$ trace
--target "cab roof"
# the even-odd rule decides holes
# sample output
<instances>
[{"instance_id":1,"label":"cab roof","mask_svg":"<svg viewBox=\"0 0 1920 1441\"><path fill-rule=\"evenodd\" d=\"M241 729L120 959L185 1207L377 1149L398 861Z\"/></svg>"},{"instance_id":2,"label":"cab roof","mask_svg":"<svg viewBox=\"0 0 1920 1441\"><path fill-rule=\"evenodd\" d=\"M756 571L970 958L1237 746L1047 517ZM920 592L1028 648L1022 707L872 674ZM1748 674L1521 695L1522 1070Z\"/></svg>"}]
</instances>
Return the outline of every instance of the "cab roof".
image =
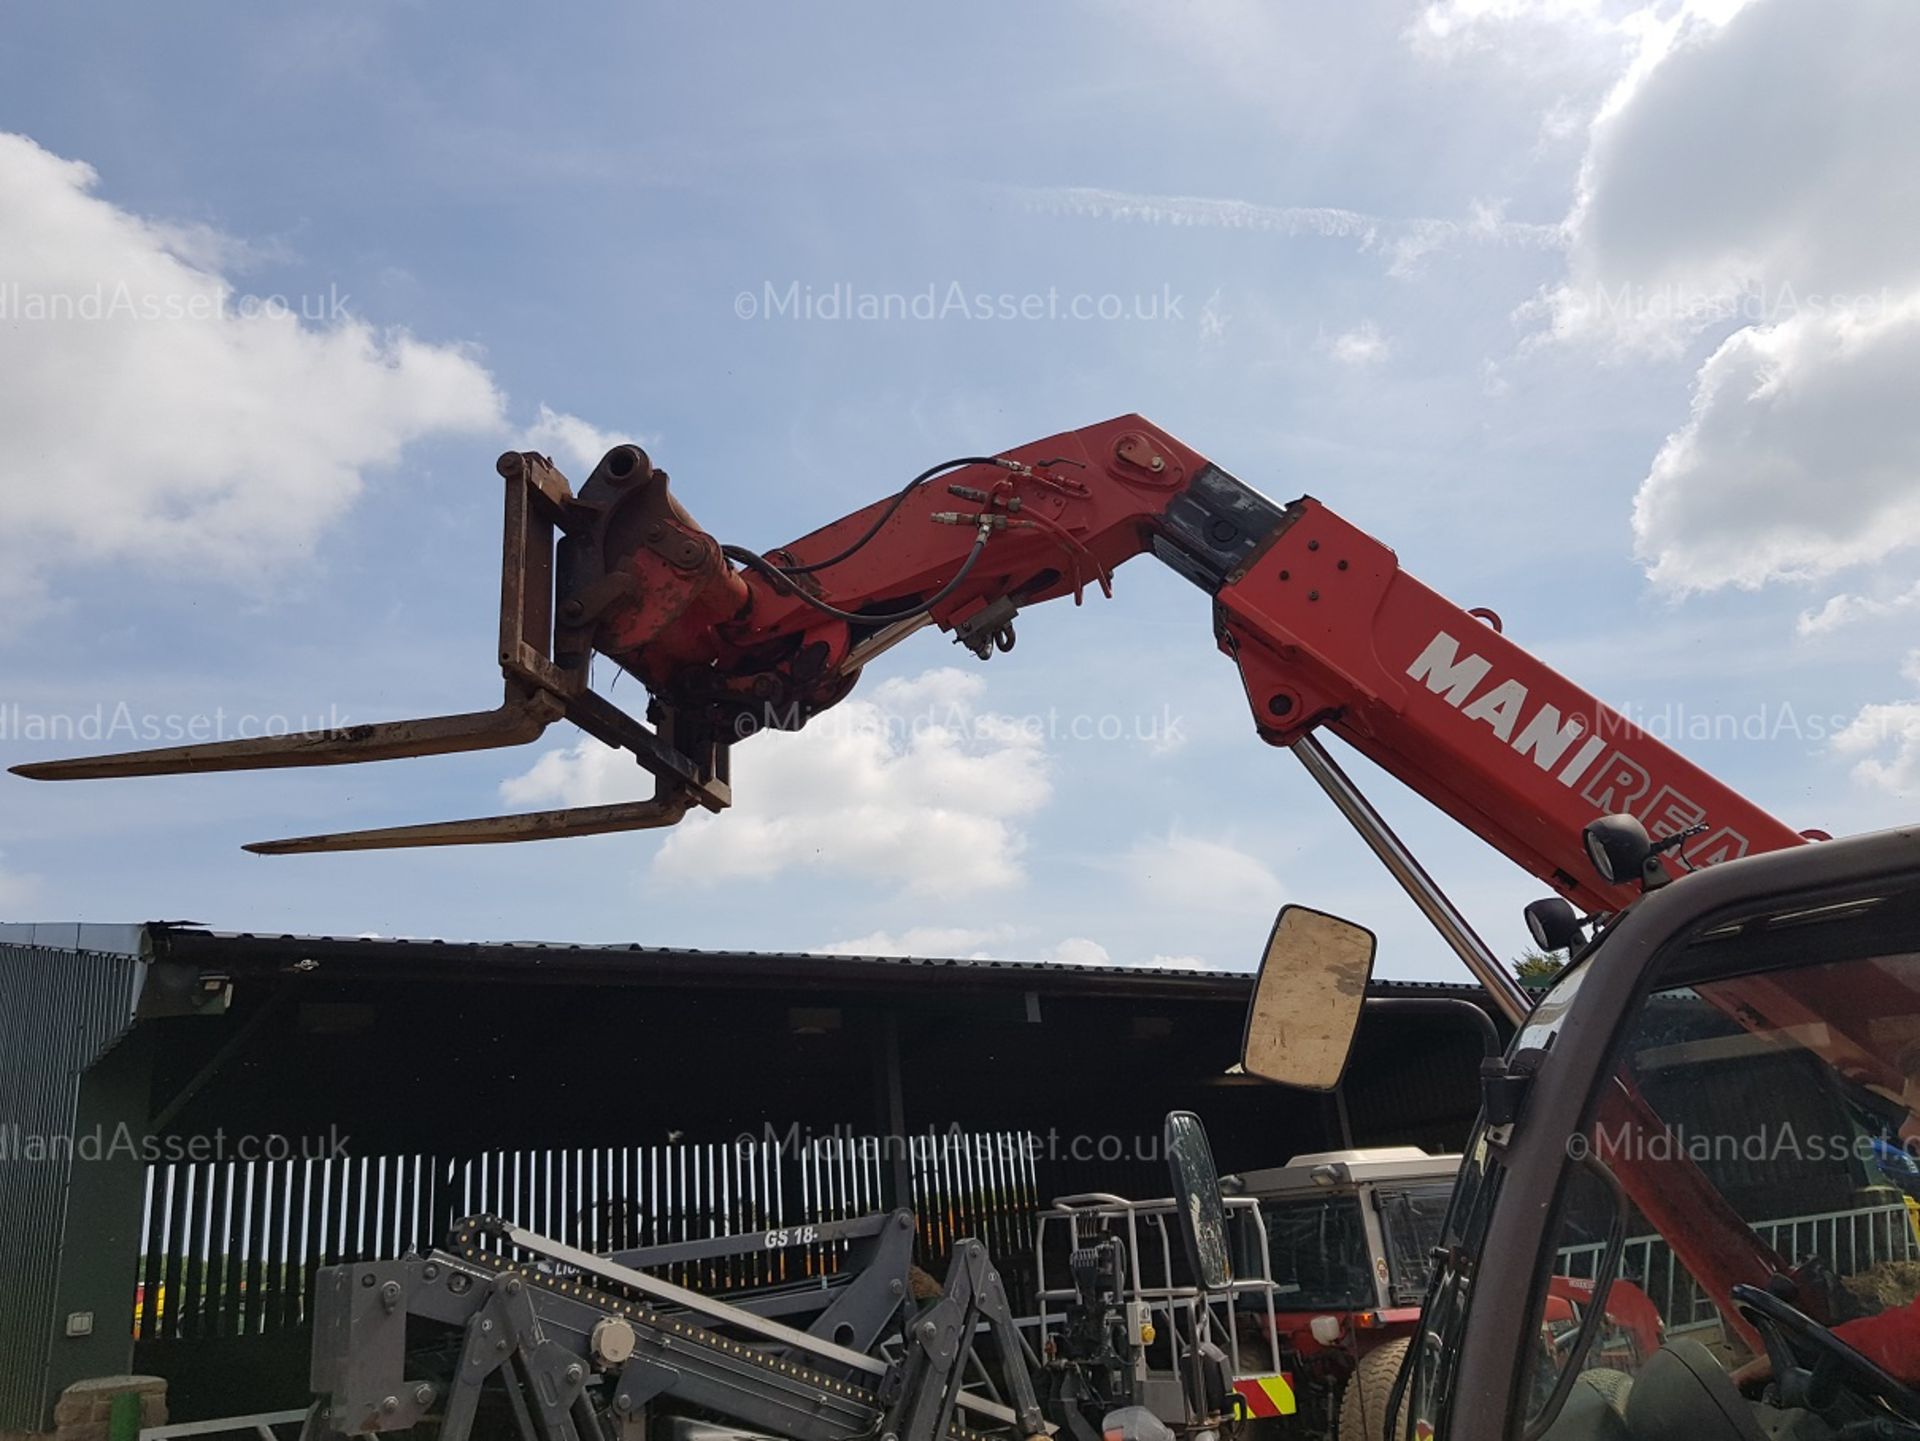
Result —
<instances>
[{"instance_id":1,"label":"cab roof","mask_svg":"<svg viewBox=\"0 0 1920 1441\"><path fill-rule=\"evenodd\" d=\"M1345 1150L1306 1154L1294 1157L1286 1166L1240 1172L1241 1194L1254 1196L1322 1192L1331 1188L1369 1184L1421 1181L1452 1182L1462 1160L1458 1153L1432 1155L1411 1146Z\"/></svg>"}]
</instances>

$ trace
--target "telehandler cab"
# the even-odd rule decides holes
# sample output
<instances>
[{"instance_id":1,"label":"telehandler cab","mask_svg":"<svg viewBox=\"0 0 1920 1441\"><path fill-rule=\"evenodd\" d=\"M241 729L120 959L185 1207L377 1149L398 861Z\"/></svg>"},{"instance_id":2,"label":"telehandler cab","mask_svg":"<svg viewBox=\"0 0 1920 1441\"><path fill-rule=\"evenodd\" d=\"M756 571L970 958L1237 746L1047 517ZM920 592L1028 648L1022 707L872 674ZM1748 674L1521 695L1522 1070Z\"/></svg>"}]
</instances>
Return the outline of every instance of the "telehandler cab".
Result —
<instances>
[{"instance_id":1,"label":"telehandler cab","mask_svg":"<svg viewBox=\"0 0 1920 1441\"><path fill-rule=\"evenodd\" d=\"M1904 829L1734 860L1653 890L1607 920L1483 1074L1483 1110L1465 1153L1412 1342L1381 1350L1355 1380L1369 1398L1367 1437L1465 1441L1752 1441L1780 1437L1883 1441L1920 1437L1920 1247L1885 1159L1889 1147L1912 1152L1920 1124L1920 836ZM1292 907L1282 914L1256 989L1242 1063L1249 1072L1288 1085L1337 1084L1372 946L1368 932L1330 917Z\"/></svg>"}]
</instances>

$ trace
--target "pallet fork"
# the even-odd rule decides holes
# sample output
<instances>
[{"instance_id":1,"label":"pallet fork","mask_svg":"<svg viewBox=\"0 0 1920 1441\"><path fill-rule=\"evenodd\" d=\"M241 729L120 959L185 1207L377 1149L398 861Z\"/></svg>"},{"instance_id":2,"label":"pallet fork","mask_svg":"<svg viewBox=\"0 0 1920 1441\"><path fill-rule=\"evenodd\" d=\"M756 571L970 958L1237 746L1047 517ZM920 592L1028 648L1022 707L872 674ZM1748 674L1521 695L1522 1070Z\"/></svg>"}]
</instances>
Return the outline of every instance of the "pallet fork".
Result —
<instances>
[{"instance_id":1,"label":"pallet fork","mask_svg":"<svg viewBox=\"0 0 1920 1441\"><path fill-rule=\"evenodd\" d=\"M20 765L12 772L36 780L70 780L336 765L459 753L528 744L562 718L609 746L627 750L655 779L655 793L647 800L317 835L249 844L245 849L262 855L522 841L671 826L696 806L717 812L730 804L727 744L681 714L657 708L653 726L617 707L590 688L593 627L600 609L630 592L642 577L611 562L631 534L662 533L652 560L668 591L680 571L700 569L715 559L685 549L697 543L664 519L685 517L668 490L668 479L636 446L620 446L604 458L578 494L546 456L508 451L496 463L505 486L499 650L506 694L493 710Z\"/></svg>"}]
</instances>

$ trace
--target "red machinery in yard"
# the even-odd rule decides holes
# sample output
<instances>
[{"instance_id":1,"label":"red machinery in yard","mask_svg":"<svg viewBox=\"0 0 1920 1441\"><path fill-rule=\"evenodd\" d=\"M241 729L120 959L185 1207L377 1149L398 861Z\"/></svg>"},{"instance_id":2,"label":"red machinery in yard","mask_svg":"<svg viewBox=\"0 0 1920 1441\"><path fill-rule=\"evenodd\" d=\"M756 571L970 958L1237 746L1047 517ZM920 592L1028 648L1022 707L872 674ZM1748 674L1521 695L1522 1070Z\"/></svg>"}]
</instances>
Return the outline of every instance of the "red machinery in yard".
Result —
<instances>
[{"instance_id":1,"label":"red machinery in yard","mask_svg":"<svg viewBox=\"0 0 1920 1441\"><path fill-rule=\"evenodd\" d=\"M1413 1335L1460 1156L1430 1155L1411 1146L1298 1156L1284 1166L1241 1172L1225 1179L1230 1195L1255 1201L1276 1290L1272 1324L1283 1362L1291 1378L1295 1406L1314 1434L1336 1435L1350 1379L1371 1353Z\"/></svg>"}]
</instances>

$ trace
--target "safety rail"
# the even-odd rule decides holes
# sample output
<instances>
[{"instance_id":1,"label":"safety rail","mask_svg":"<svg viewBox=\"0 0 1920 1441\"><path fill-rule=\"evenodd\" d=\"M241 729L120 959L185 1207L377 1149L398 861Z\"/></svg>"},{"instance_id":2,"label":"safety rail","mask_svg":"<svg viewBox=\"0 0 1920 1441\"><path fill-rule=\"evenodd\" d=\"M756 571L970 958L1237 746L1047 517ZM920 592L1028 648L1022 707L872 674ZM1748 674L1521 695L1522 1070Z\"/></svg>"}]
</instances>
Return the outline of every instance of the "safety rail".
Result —
<instances>
[{"instance_id":1,"label":"safety rail","mask_svg":"<svg viewBox=\"0 0 1920 1441\"><path fill-rule=\"evenodd\" d=\"M1074 1288L1048 1285L1048 1240L1064 1224L1069 1252L1117 1226L1123 1229L1127 1247L1129 1301L1145 1302L1151 1314L1165 1319L1170 1343L1175 1349L1198 1344L1204 1317L1208 1329L1224 1337L1230 1367L1234 1376L1281 1371L1271 1265L1265 1225L1261 1224L1259 1202L1254 1197L1222 1197L1231 1225L1237 1212L1251 1218L1249 1233L1257 1238L1261 1273L1256 1277L1234 1278L1224 1287L1203 1296L1196 1287L1174 1284L1174 1254L1168 1221L1176 1211L1172 1198L1136 1201L1105 1193L1084 1193L1059 1197L1037 1213L1034 1229L1034 1267L1039 1334L1046 1336L1053 1321L1065 1317L1050 1309L1049 1303L1071 1302L1079 1295ZM1265 1309L1268 1356L1254 1369L1242 1363L1239 1327L1233 1324L1233 1312L1240 1297L1254 1295ZM1143 1225L1153 1240L1159 1261L1157 1284L1150 1285L1142 1263L1147 1253L1140 1240ZM1225 1318L1214 1317L1215 1306L1225 1307Z\"/></svg>"},{"instance_id":2,"label":"safety rail","mask_svg":"<svg viewBox=\"0 0 1920 1441\"><path fill-rule=\"evenodd\" d=\"M1857 1209L1816 1213L1749 1223L1757 1236L1794 1267L1817 1257L1840 1276L1854 1276L1887 1262L1920 1260L1920 1238L1913 1208L1903 1201ZM1618 1276L1640 1287L1654 1303L1670 1335L1705 1329L1720 1323L1710 1296L1693 1280L1664 1238L1656 1233L1632 1237L1624 1241ZM1575 1279L1593 1280L1606 1244L1596 1242L1561 1249L1555 1274Z\"/></svg>"}]
</instances>

